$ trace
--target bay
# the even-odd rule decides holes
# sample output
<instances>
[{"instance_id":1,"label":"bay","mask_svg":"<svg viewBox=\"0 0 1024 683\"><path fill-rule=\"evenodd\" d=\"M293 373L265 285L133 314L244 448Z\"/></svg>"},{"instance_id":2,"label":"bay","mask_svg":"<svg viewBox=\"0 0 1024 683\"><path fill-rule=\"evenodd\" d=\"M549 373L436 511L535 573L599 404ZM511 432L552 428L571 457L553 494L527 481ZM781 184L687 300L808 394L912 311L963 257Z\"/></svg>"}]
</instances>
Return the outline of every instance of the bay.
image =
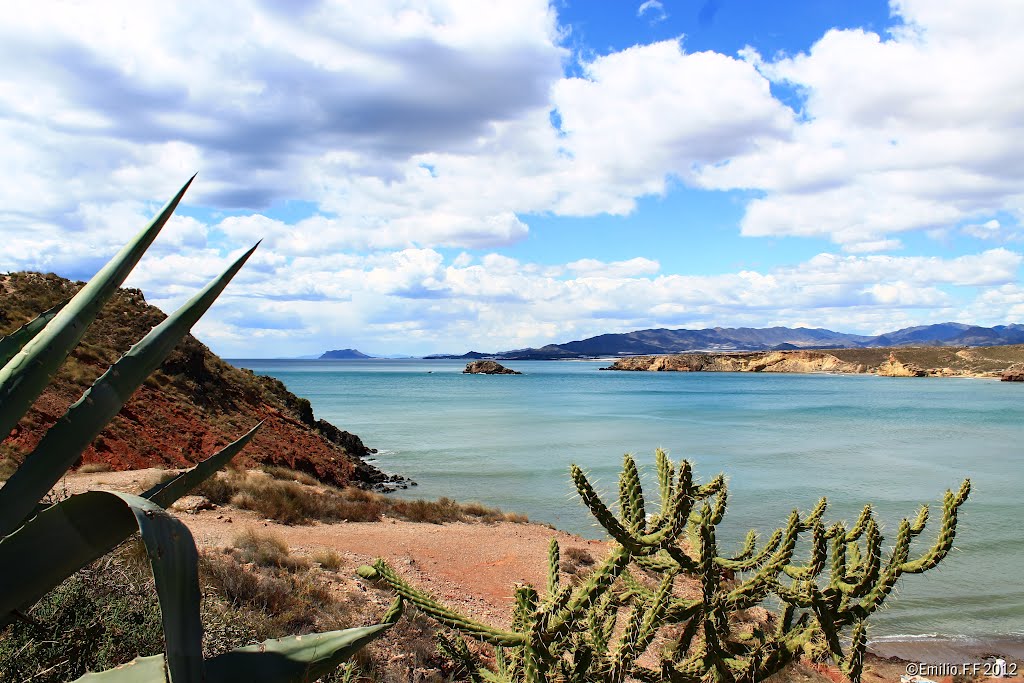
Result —
<instances>
[{"instance_id":1,"label":"bay","mask_svg":"<svg viewBox=\"0 0 1024 683\"><path fill-rule=\"evenodd\" d=\"M603 536L576 495L568 476L569 463L578 463L613 501L622 455L628 452L651 471L656 447L665 448L674 459L688 458L703 481L723 472L729 480L729 508L718 535L723 547L738 543L752 527L766 536L796 507L806 512L824 495L831 502L825 521L854 520L864 503L872 502L890 541L901 518L915 515L919 503L932 505L932 527L918 540L919 553L935 537L942 492L970 476L974 489L961 514L955 548L938 569L902 580L882 611L872 618L872 636L927 635L979 638L1024 635L1024 504L1024 386L985 380L789 374L601 372L599 362L559 361L508 362L521 376L462 375L465 362L413 360L320 361L237 360L233 363L282 380L292 392L309 399L317 416L359 435L368 446L380 449L377 466L412 478L420 485L399 495L479 500L591 538Z\"/></svg>"}]
</instances>

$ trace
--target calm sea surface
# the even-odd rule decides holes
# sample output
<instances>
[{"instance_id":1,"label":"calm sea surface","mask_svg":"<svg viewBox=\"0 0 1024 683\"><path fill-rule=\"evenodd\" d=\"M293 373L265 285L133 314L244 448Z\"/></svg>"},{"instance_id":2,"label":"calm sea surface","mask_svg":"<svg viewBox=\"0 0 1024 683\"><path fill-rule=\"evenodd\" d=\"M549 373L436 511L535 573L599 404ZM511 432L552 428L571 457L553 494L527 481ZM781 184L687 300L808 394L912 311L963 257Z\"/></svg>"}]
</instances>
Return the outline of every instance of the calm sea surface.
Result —
<instances>
[{"instance_id":1,"label":"calm sea surface","mask_svg":"<svg viewBox=\"0 0 1024 683\"><path fill-rule=\"evenodd\" d=\"M806 511L823 495L831 502L825 521L854 520L864 502L873 502L890 541L900 518L914 515L918 503L929 503L938 514L942 493L970 476L974 489L961 514L955 549L935 571L902 579L884 609L872 619L874 635L1024 636L1024 387L995 381L955 379L902 379L855 376L718 373L650 373L600 372L598 362L509 362L522 376L461 375L465 362L412 360L322 361L239 360L233 363L281 379L292 392L311 400L316 415L359 435L369 447L379 448L376 465L419 482L406 495L483 501L592 538L603 536L575 495L567 474L570 463L580 464L612 499L623 454L629 451L652 470L654 449L664 447L674 459L689 458L702 480L725 472L730 486L728 513L719 531L720 544L738 543L751 527L770 534L795 506Z\"/></svg>"}]
</instances>

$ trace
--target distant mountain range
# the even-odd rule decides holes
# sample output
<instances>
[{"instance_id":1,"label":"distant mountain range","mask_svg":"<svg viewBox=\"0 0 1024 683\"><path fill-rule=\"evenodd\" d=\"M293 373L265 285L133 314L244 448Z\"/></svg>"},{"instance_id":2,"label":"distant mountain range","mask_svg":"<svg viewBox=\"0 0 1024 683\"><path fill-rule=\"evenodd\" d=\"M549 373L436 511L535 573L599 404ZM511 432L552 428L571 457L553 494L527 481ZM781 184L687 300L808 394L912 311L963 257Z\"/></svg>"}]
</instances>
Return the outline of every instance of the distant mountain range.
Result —
<instances>
[{"instance_id":1,"label":"distant mountain range","mask_svg":"<svg viewBox=\"0 0 1024 683\"><path fill-rule=\"evenodd\" d=\"M723 328L719 327L696 330L680 329L650 329L618 334L606 334L561 344L492 353L471 351L463 355L437 354L425 358L470 359L492 358L514 360L538 359L545 360L611 356L662 354L702 351L716 352L838 348L862 348L908 346L991 346L1024 343L1024 324L1001 325L989 328L959 323L950 322L938 324L905 328L876 336L855 335L817 328Z\"/></svg>"}]
</instances>

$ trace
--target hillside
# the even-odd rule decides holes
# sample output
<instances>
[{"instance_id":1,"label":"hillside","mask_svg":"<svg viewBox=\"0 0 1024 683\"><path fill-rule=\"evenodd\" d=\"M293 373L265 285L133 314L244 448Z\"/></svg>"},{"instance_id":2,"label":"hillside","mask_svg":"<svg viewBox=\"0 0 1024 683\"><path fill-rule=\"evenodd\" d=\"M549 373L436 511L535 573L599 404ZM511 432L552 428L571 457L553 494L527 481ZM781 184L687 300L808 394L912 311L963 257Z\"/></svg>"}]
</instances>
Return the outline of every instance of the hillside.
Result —
<instances>
[{"instance_id":1,"label":"hillside","mask_svg":"<svg viewBox=\"0 0 1024 683\"><path fill-rule=\"evenodd\" d=\"M459 356L439 354L427 358L491 358L513 360L546 360L610 356L670 354L698 351L709 352L879 348L910 346L965 347L1024 344L1024 325L1014 324L988 328L958 323L943 323L905 328L875 336L858 335L817 328L792 328L782 327L760 328L653 329L614 334L605 334L561 344L551 344L538 348L519 349L489 354L474 352Z\"/></svg>"},{"instance_id":2,"label":"hillside","mask_svg":"<svg viewBox=\"0 0 1024 683\"><path fill-rule=\"evenodd\" d=\"M1024 344L986 347L898 347L861 349L793 350L762 352L671 354L635 356L617 359L607 370L708 372L865 373L898 376L998 377L1011 366L1024 362Z\"/></svg>"},{"instance_id":3,"label":"hillside","mask_svg":"<svg viewBox=\"0 0 1024 683\"><path fill-rule=\"evenodd\" d=\"M256 437L237 459L244 465L265 464L285 466L338 485L353 483L378 487L401 478L387 476L361 459L372 451L356 436L314 416L309 401L290 393L280 381L228 365L190 334L136 393L82 456L82 463L106 463L116 470L158 466L181 467L192 464L245 433L259 421L265 422ZM38 442L45 432L106 368L165 317L160 310L146 303L141 290L123 288L113 297L60 370L55 379L0 448L0 459L21 460ZM16 273L0 276L0 335L8 334L44 310L73 295L85 283L73 282L52 274Z\"/></svg>"}]
</instances>

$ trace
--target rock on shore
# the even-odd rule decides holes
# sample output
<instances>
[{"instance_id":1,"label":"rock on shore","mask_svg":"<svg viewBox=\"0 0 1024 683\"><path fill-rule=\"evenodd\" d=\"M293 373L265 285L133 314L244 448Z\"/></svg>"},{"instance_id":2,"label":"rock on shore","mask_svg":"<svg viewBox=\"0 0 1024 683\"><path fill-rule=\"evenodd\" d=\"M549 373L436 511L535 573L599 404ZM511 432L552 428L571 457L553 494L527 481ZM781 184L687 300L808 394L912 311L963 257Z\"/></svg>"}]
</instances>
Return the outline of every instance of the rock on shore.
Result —
<instances>
[{"instance_id":1,"label":"rock on shore","mask_svg":"<svg viewBox=\"0 0 1024 683\"><path fill-rule=\"evenodd\" d=\"M1012 365L1001 374L1000 379L1002 381L1019 382L1024 382L1024 363L1020 363Z\"/></svg>"},{"instance_id":2,"label":"rock on shore","mask_svg":"<svg viewBox=\"0 0 1024 683\"><path fill-rule=\"evenodd\" d=\"M523 373L505 367L493 360L479 360L468 363L462 374L502 374L519 375Z\"/></svg>"}]
</instances>

